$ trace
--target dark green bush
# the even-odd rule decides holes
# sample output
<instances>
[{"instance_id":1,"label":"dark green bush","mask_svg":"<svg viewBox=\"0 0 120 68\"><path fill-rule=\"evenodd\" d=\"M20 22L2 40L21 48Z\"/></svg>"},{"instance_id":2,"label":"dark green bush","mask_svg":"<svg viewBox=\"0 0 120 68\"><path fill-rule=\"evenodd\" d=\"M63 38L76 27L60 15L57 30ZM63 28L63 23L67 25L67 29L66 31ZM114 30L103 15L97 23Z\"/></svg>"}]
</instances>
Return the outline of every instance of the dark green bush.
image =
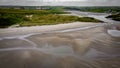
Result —
<instances>
[{"instance_id":1,"label":"dark green bush","mask_svg":"<svg viewBox=\"0 0 120 68\"><path fill-rule=\"evenodd\" d=\"M117 21L120 21L120 13L116 14L113 14L106 17L106 18L110 18Z\"/></svg>"},{"instance_id":2,"label":"dark green bush","mask_svg":"<svg viewBox=\"0 0 120 68\"><path fill-rule=\"evenodd\" d=\"M81 17L77 19L79 20L77 21L86 22L103 22L94 18L88 17Z\"/></svg>"},{"instance_id":3,"label":"dark green bush","mask_svg":"<svg viewBox=\"0 0 120 68\"><path fill-rule=\"evenodd\" d=\"M21 23L19 22L23 21L23 16L18 14L0 14L0 27L7 27L17 23Z\"/></svg>"}]
</instances>

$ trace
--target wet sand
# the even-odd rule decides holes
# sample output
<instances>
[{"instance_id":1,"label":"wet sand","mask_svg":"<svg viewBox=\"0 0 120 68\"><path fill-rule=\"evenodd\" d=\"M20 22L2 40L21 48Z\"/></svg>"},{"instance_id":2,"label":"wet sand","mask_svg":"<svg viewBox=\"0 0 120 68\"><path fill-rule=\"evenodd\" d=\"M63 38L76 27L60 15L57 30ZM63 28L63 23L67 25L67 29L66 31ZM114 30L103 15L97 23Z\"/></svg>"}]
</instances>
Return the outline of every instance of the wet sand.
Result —
<instances>
[{"instance_id":1,"label":"wet sand","mask_svg":"<svg viewBox=\"0 0 120 68\"><path fill-rule=\"evenodd\" d=\"M83 26L79 28L78 27L77 25L76 28L72 27L69 29L65 28L64 30L61 29L57 31L51 30L51 32L47 32L37 31L37 33L32 34L30 33L29 35L29 31L25 33L25 35L20 34L20 36L17 35L21 32L16 33L16 36L12 36L15 35L14 32L8 36L7 34L5 35L1 35L0 46L0 68L119 68L120 66L120 36L113 36L110 32L109 34L108 30L117 30L113 28L117 28L116 25L112 25L98 24L100 26L95 27L96 25L97 24L91 24L91 25L83 27ZM95 26L93 27L92 27L93 25ZM10 33L12 32L7 32Z\"/></svg>"},{"instance_id":2,"label":"wet sand","mask_svg":"<svg viewBox=\"0 0 120 68\"><path fill-rule=\"evenodd\" d=\"M36 34L45 33L47 32L48 33L52 31L53 33L53 31L57 31L69 29L77 28L82 27L88 26L92 25L90 26L95 25L101 24L102 23L98 23L86 22L73 22L68 24L64 24L50 25L36 26L26 27L22 27L14 28L0 29L0 38L5 37L10 37L14 36L15 37L16 36L25 35L29 34L28 35Z\"/></svg>"}]
</instances>

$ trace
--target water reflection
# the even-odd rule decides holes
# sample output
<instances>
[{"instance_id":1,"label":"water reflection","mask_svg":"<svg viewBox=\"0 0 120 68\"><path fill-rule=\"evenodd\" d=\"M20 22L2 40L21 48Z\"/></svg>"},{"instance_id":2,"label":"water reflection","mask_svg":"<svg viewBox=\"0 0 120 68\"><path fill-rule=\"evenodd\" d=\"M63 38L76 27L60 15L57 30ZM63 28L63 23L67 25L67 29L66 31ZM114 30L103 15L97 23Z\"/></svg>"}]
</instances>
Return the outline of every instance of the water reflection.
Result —
<instances>
[{"instance_id":1,"label":"water reflection","mask_svg":"<svg viewBox=\"0 0 120 68\"><path fill-rule=\"evenodd\" d=\"M90 29L64 32L56 33L48 33L31 35L27 37L22 38L22 39L18 37L10 39L4 39L0 40L0 68L41 68L81 68L118 68L120 67L119 62L120 64L120 52L119 54L120 48L120 37L114 37L107 33L107 30L110 29L111 26L108 26L104 27L98 27Z\"/></svg>"}]
</instances>

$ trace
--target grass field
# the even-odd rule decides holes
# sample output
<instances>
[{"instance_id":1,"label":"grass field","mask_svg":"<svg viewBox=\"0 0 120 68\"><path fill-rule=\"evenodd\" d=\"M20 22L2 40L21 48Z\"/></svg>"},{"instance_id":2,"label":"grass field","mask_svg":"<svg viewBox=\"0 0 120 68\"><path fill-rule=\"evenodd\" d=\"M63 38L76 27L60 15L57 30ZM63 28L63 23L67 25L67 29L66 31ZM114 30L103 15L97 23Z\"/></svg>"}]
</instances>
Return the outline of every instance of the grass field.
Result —
<instances>
[{"instance_id":1,"label":"grass field","mask_svg":"<svg viewBox=\"0 0 120 68\"><path fill-rule=\"evenodd\" d=\"M3 28L8 27L13 25L17 25L16 24L20 26L29 26L44 25L52 25L56 24L69 23L78 21L83 22L100 22L102 21L93 18L87 17L81 17L73 16L61 15L59 14L64 14L67 12L62 12L64 11L59 9L49 10L27 10L23 9L25 10L19 9L0 9L0 27Z\"/></svg>"},{"instance_id":2,"label":"grass field","mask_svg":"<svg viewBox=\"0 0 120 68\"><path fill-rule=\"evenodd\" d=\"M30 26L43 25L52 25L56 24L67 23L79 21L84 22L102 22L93 18L85 17L80 17L82 18L75 16L71 16L63 15L49 14L47 15L33 15L32 19L27 20L29 21L25 21L21 23L20 22L20 26Z\"/></svg>"}]
</instances>

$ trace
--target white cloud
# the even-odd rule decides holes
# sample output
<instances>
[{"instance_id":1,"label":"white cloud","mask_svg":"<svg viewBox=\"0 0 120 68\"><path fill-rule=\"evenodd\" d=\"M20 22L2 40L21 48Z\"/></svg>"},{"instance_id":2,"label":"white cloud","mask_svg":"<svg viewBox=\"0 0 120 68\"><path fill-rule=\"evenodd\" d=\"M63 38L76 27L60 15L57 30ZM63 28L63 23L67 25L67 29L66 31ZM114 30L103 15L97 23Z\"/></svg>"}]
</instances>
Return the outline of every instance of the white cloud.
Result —
<instances>
[{"instance_id":1,"label":"white cloud","mask_svg":"<svg viewBox=\"0 0 120 68\"><path fill-rule=\"evenodd\" d=\"M0 0L0 5L39 5L37 6L42 5L70 5L83 6L120 6L120 0Z\"/></svg>"}]
</instances>

